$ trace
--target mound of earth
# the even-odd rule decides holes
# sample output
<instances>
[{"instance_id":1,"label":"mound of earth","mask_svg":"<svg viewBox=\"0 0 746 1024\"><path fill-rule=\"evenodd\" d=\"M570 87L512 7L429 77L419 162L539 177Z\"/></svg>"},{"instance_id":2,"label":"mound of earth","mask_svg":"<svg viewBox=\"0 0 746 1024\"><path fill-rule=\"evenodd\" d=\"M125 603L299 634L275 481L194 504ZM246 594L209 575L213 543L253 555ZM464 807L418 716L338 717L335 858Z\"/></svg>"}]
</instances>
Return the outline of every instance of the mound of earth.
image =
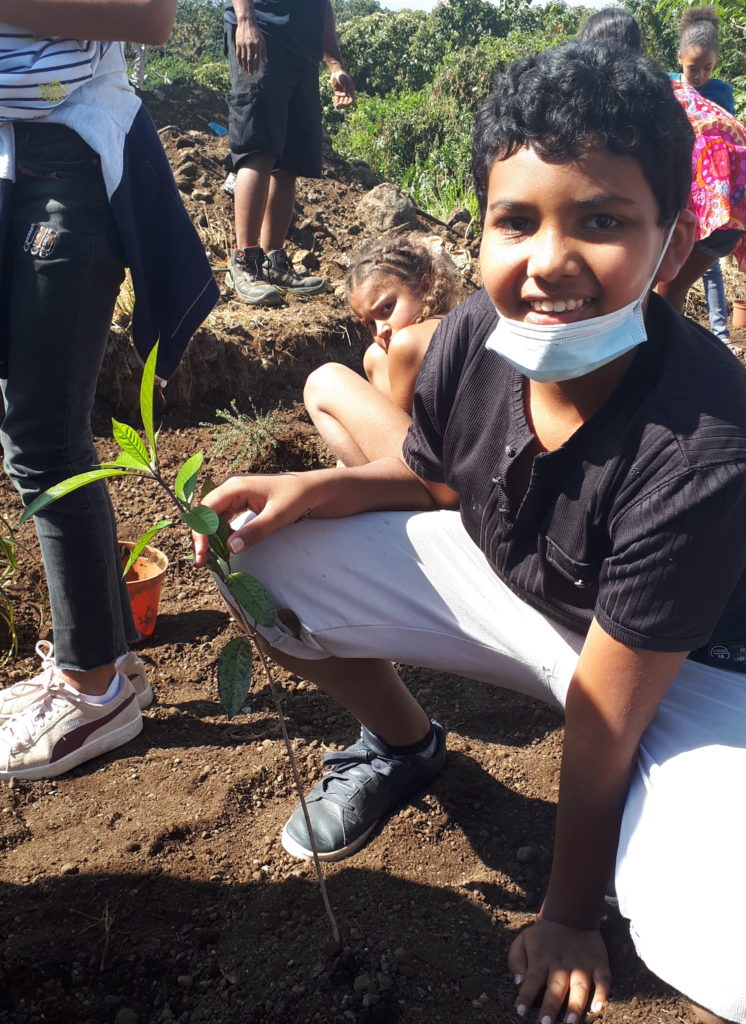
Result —
<instances>
[{"instance_id":1,"label":"mound of earth","mask_svg":"<svg viewBox=\"0 0 746 1024\"><path fill-rule=\"evenodd\" d=\"M480 1024L513 1022L513 987L504 963L509 942L539 908L549 869L562 737L560 717L531 700L428 670L404 670L415 696L448 729L448 768L426 794L398 812L360 854L326 869L327 883L342 941L334 946L310 865L290 859L277 837L297 801L268 684L258 669L247 706L229 723L217 703L216 660L235 629L205 574L193 570L186 536L171 529L158 540L170 560L156 632L140 646L156 694L138 739L54 781L0 783L0 909L4 923L0 969L0 1024L286 1024ZM209 474L217 481L252 460L255 469L286 469L325 464L330 457L299 405L305 374L330 358L359 366L364 338L337 293L350 253L365 236L370 220L359 217L360 203L381 185L367 168L343 162L327 149L323 179L301 183L291 241L292 253L331 280L330 293L273 310L249 310L226 295L193 342L159 409L161 464L172 475L187 455L203 449ZM225 121L221 100L206 90L178 85L147 97L185 199L219 276L232 243L231 199L220 189L226 176L226 144L207 125ZM690 1020L684 1001L653 977L636 958L624 921L610 907L603 923L614 972L613 998L602 1018L609 1024L659 1024ZM355 736L356 723L301 679L278 672L292 744L306 788L317 779L323 751L345 747ZM33 528L22 529L19 573L5 585L14 603L19 649L4 669L7 684L36 673L35 643L50 627ZM139 380L127 346L127 301L121 302L99 395L98 442L102 459L115 455L105 414L130 422ZM122 539L134 539L169 511L161 496L143 483L128 480L111 486ZM477 284L475 241L466 239L464 222L448 228L415 211L414 222L441 239L463 268L465 293ZM5 478L0 483L0 514L15 523L19 500ZM242 422L229 408L233 397L249 417Z\"/></svg>"},{"instance_id":2,"label":"mound of earth","mask_svg":"<svg viewBox=\"0 0 746 1024\"><path fill-rule=\"evenodd\" d=\"M456 215L451 228L416 209L404 194L376 177L366 164L342 161L327 142L324 148L323 175L320 179L301 179L287 248L299 268L328 278L328 293L307 298L290 297L286 306L278 309L253 308L233 299L222 285L233 245L233 201L223 188L231 167L226 137L217 136L209 124L224 126L227 112L219 95L190 82L143 94L159 130L185 205L203 241L224 296L195 338L164 395L169 406L225 403L227 395L264 409L299 398L308 372L329 358L358 366L366 335L349 312L341 293L350 255L362 242L385 229L417 230L440 241L462 272L464 296L478 284L477 242L465 239L467 224ZM129 344L132 289L125 285L98 391L101 409L137 410L137 366Z\"/></svg>"}]
</instances>

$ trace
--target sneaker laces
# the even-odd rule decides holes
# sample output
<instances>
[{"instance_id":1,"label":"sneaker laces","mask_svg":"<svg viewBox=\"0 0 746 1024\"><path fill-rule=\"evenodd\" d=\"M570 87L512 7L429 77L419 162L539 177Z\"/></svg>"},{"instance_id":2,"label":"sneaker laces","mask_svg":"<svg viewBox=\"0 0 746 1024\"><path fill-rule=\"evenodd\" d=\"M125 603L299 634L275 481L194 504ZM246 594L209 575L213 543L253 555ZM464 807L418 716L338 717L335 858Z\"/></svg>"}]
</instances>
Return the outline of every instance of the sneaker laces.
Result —
<instances>
[{"instance_id":1,"label":"sneaker laces","mask_svg":"<svg viewBox=\"0 0 746 1024\"><path fill-rule=\"evenodd\" d=\"M5 725L3 731L21 747L31 747L37 739L36 730L50 718L53 711L67 703L79 706L84 703L83 698L75 691L68 687L61 678L53 675L44 684L37 697L23 710L12 716Z\"/></svg>"},{"instance_id":2,"label":"sneaker laces","mask_svg":"<svg viewBox=\"0 0 746 1024\"><path fill-rule=\"evenodd\" d=\"M39 640L35 646L35 652L42 662L42 671L32 678L20 681L12 685L9 692L15 696L24 696L37 689L43 689L55 670L54 651L53 644L45 640Z\"/></svg>"},{"instance_id":3,"label":"sneaker laces","mask_svg":"<svg viewBox=\"0 0 746 1024\"><path fill-rule=\"evenodd\" d=\"M242 269L250 276L258 280L263 279L263 270L264 254L260 247L255 249L236 249L236 265Z\"/></svg>"}]
</instances>

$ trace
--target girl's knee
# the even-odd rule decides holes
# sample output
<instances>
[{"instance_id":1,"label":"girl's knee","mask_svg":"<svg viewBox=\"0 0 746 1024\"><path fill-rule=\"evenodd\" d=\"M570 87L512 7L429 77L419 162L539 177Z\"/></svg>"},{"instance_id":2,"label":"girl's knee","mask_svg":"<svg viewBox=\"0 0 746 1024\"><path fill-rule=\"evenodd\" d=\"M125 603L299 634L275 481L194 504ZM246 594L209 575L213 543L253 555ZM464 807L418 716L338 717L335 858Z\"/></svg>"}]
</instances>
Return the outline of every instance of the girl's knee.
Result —
<instances>
[{"instance_id":1,"label":"girl's knee","mask_svg":"<svg viewBox=\"0 0 746 1024\"><path fill-rule=\"evenodd\" d=\"M303 395L304 403L309 413L312 414L312 410L324 410L332 398L340 393L340 388L344 387L345 383L353 372L347 367L338 363L325 363L310 373L305 383Z\"/></svg>"}]
</instances>

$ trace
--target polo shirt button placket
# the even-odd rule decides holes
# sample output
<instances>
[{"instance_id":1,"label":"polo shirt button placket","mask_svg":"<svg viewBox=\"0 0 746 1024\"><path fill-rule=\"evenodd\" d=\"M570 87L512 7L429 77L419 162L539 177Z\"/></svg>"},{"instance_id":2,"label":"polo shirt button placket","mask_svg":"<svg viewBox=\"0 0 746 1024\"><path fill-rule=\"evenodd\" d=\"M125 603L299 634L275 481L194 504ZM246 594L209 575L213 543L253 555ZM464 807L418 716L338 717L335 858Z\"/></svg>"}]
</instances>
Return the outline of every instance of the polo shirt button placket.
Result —
<instances>
[{"instance_id":1,"label":"polo shirt button placket","mask_svg":"<svg viewBox=\"0 0 746 1024\"><path fill-rule=\"evenodd\" d=\"M503 476L499 474L491 478L491 482L498 487L500 503L497 510L502 514L508 528L511 528L513 522L507 497L507 493L505 487L505 481Z\"/></svg>"}]
</instances>

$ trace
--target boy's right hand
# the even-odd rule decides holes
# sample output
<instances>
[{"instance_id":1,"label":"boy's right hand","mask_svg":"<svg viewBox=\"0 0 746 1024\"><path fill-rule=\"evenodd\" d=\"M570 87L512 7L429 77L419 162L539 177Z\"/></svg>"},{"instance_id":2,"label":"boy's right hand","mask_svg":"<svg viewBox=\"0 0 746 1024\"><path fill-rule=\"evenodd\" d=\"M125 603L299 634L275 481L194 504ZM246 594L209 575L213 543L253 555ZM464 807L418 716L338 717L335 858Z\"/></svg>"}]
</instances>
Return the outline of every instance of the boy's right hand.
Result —
<instances>
[{"instance_id":1,"label":"boy's right hand","mask_svg":"<svg viewBox=\"0 0 746 1024\"><path fill-rule=\"evenodd\" d=\"M248 509L257 514L251 521L228 537L228 546L231 552L236 553L257 543L268 535L309 515L313 510L310 494L310 474L306 473L279 475L252 475L232 477L203 497L201 504L210 508L229 521ZM206 565L209 551L208 536L192 533L196 566Z\"/></svg>"},{"instance_id":2,"label":"boy's right hand","mask_svg":"<svg viewBox=\"0 0 746 1024\"><path fill-rule=\"evenodd\" d=\"M541 1000L538 1016L542 1023L551 1024L563 1020L569 1024L579 1024L588 1008L594 1013L600 1012L608 1000L611 978L605 944L599 931L572 928L540 917L514 940L509 951L508 965L519 988L514 1005L519 1016L527 1017L533 1007Z\"/></svg>"},{"instance_id":3,"label":"boy's right hand","mask_svg":"<svg viewBox=\"0 0 746 1024\"><path fill-rule=\"evenodd\" d=\"M255 20L251 18L239 18L236 28L235 43L236 58L239 65L248 75L252 76L258 74L267 59L265 39Z\"/></svg>"}]
</instances>

